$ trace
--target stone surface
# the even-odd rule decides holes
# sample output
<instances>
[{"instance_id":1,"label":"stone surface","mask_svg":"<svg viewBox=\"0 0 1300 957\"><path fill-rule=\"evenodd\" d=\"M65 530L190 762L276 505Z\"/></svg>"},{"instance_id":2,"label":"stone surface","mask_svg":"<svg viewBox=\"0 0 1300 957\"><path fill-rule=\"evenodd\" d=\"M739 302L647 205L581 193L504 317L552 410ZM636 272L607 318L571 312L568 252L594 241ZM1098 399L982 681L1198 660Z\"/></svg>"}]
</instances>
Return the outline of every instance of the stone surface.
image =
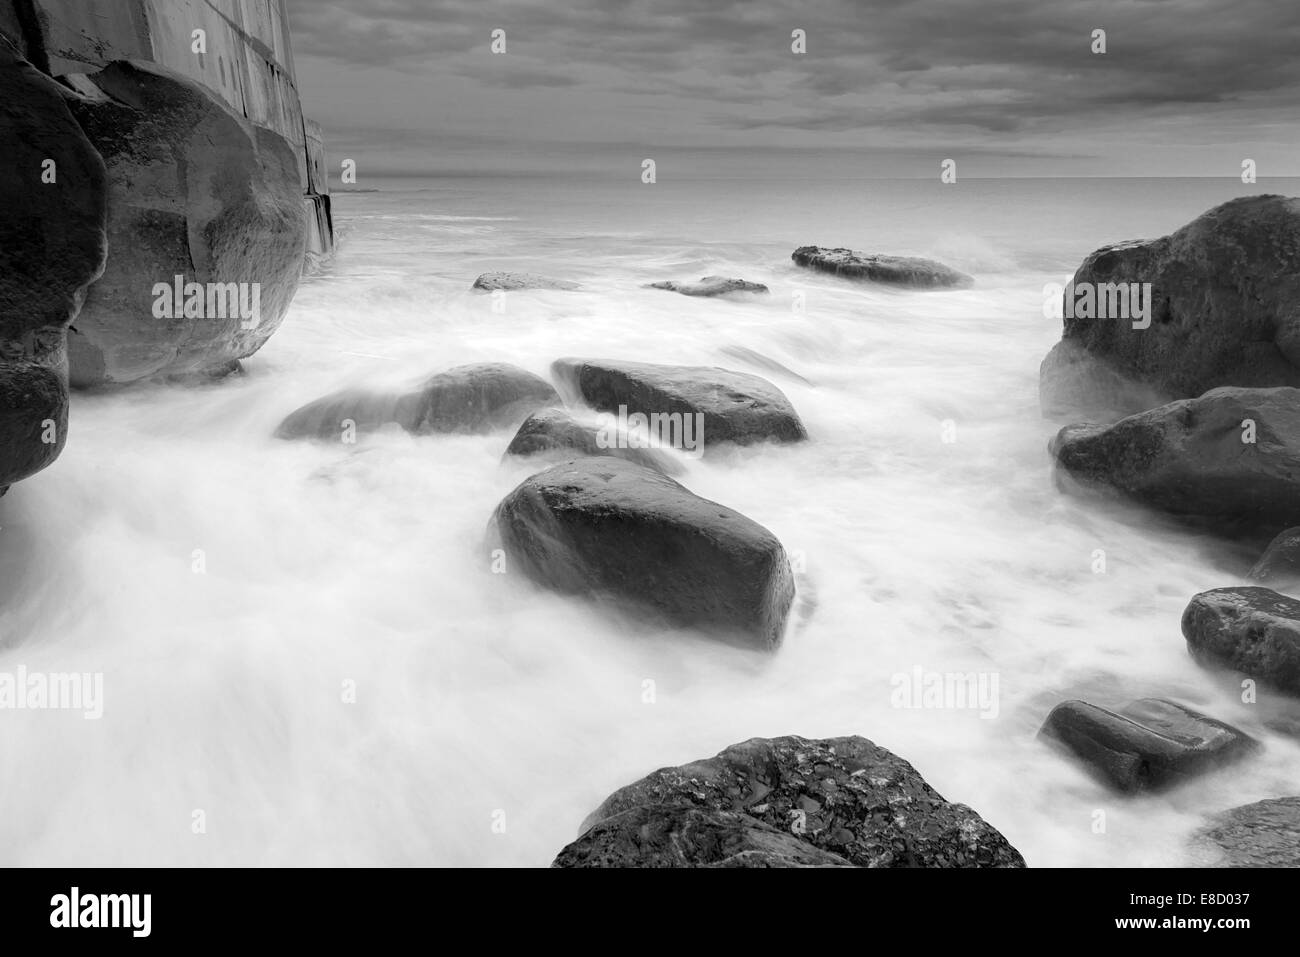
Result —
<instances>
[{"instance_id":1,"label":"stone surface","mask_svg":"<svg viewBox=\"0 0 1300 957\"><path fill-rule=\"evenodd\" d=\"M1150 698L1137 700L1116 713L1079 700L1066 701L1052 709L1039 733L1043 738L1059 743L1075 755L1094 775L1122 792L1166 789L1184 783L1195 776L1240 759L1259 747L1256 741L1234 727L1167 699Z\"/></svg>"},{"instance_id":2,"label":"stone surface","mask_svg":"<svg viewBox=\"0 0 1300 957\"><path fill-rule=\"evenodd\" d=\"M628 415L702 415L704 449L723 443L749 444L766 441L793 442L807 439L807 431L791 403L779 388L759 376L713 367L679 366L609 360L563 358L552 364L552 373L563 392L601 412L617 413L624 406Z\"/></svg>"},{"instance_id":3,"label":"stone surface","mask_svg":"<svg viewBox=\"0 0 1300 957\"><path fill-rule=\"evenodd\" d=\"M671 624L699 629L711 635L763 651L780 645L795 591L790 563L780 542L766 529L740 513L700 497L660 473L617 458L587 457L556 465L525 480L499 503L491 523L507 558L507 568L559 593L584 595L654 613Z\"/></svg>"},{"instance_id":4,"label":"stone surface","mask_svg":"<svg viewBox=\"0 0 1300 957\"><path fill-rule=\"evenodd\" d=\"M806 245L795 250L791 258L798 265L844 277L920 289L960 288L972 285L974 278L938 262L924 258L861 254L846 248L826 248Z\"/></svg>"},{"instance_id":5,"label":"stone surface","mask_svg":"<svg viewBox=\"0 0 1300 957\"><path fill-rule=\"evenodd\" d=\"M1275 589L1292 589L1300 584L1300 527L1292 527L1281 532L1271 541L1260 558L1250 570L1247 577Z\"/></svg>"},{"instance_id":6,"label":"stone surface","mask_svg":"<svg viewBox=\"0 0 1300 957\"><path fill-rule=\"evenodd\" d=\"M288 416L276 430L277 437L289 439L305 438L340 439L349 420L358 435L393 424L415 434L450 433L483 433L514 426L539 407L559 404L559 396L550 384L532 373L507 363L482 363L456 367L431 377L411 389L388 392L356 388L342 390L305 405Z\"/></svg>"},{"instance_id":7,"label":"stone surface","mask_svg":"<svg viewBox=\"0 0 1300 957\"><path fill-rule=\"evenodd\" d=\"M1260 801L1234 808L1217 817L1216 821L1197 835L1198 843L1213 849L1217 857L1216 866L1237 867L1300 867L1300 797L1291 796Z\"/></svg>"},{"instance_id":8,"label":"stone surface","mask_svg":"<svg viewBox=\"0 0 1300 957\"><path fill-rule=\"evenodd\" d=\"M1051 349L1040 364L1039 377L1040 410L1044 417L1059 419L1080 418L1095 422L1109 422L1168 403L1174 397L1123 375L1106 362L1092 355L1075 340L1063 340Z\"/></svg>"},{"instance_id":9,"label":"stone surface","mask_svg":"<svg viewBox=\"0 0 1300 957\"><path fill-rule=\"evenodd\" d=\"M560 853L556 866L664 866L663 833L681 828L681 805L746 817L773 830L796 838L811 848L864 867L1024 867L1023 859L1001 834L967 806L949 802L931 788L908 762L864 738L853 736L817 740L788 736L770 739L756 738L729 747L713 758L659 770L611 795L583 823L581 836ZM790 854L787 844L773 849L769 830L747 830L728 817L716 851L697 836L681 848L680 864L712 864L719 860L736 861L747 848L760 859ZM702 829L712 821L695 818Z\"/></svg>"},{"instance_id":10,"label":"stone surface","mask_svg":"<svg viewBox=\"0 0 1300 957\"><path fill-rule=\"evenodd\" d=\"M670 454L655 448L618 447L618 438L612 429L606 428L607 423L591 423L581 422L564 409L552 408L536 411L522 423L506 451L507 455L520 457L539 456L568 459L578 456L609 456L624 459L669 475L680 474L685 470Z\"/></svg>"},{"instance_id":11,"label":"stone surface","mask_svg":"<svg viewBox=\"0 0 1300 957\"><path fill-rule=\"evenodd\" d=\"M565 290L575 290L581 288L577 283L553 279L530 273L502 272L489 272L479 276L472 285L471 289L482 291L502 290L507 291L530 289Z\"/></svg>"},{"instance_id":12,"label":"stone surface","mask_svg":"<svg viewBox=\"0 0 1300 957\"><path fill-rule=\"evenodd\" d=\"M700 297L712 297L736 293L752 293L765 294L769 292L768 287L762 284L735 278L716 276L708 276L693 282L664 281L647 284L647 288L653 288L677 292L684 295Z\"/></svg>"},{"instance_id":13,"label":"stone surface","mask_svg":"<svg viewBox=\"0 0 1300 957\"><path fill-rule=\"evenodd\" d=\"M1266 588L1247 586L1215 589L1194 595L1182 617L1181 626L1190 653L1201 663L1233 670L1268 683L1294 695L1300 695L1300 602Z\"/></svg>"},{"instance_id":14,"label":"stone surface","mask_svg":"<svg viewBox=\"0 0 1300 957\"><path fill-rule=\"evenodd\" d=\"M68 95L0 40L0 140L4 142L5 171L0 180L0 491L51 464L64 448L68 420L67 329L80 310L88 286L102 272L106 250L106 177L104 165L66 106Z\"/></svg>"},{"instance_id":15,"label":"stone surface","mask_svg":"<svg viewBox=\"0 0 1300 957\"><path fill-rule=\"evenodd\" d=\"M285 139L236 115L209 89L153 63L116 61L88 79L105 97L76 99L72 112L107 165L109 188L108 257L102 277L91 287L69 343L72 383L81 386L128 382L152 376L195 373L254 354L279 327L298 284L308 233L297 154ZM158 317L156 284L173 285L176 274L204 288L203 316ZM258 288L257 316L216 315L232 282L251 307L253 284ZM221 296L207 303L208 284L222 284Z\"/></svg>"},{"instance_id":16,"label":"stone surface","mask_svg":"<svg viewBox=\"0 0 1300 957\"><path fill-rule=\"evenodd\" d=\"M1080 481L1108 486L1150 506L1175 514L1246 529L1265 527L1271 529L1300 523L1300 390L1220 388L1195 399L1181 400L1129 417L1111 425L1076 425L1064 427L1048 446L1063 470Z\"/></svg>"}]
</instances>

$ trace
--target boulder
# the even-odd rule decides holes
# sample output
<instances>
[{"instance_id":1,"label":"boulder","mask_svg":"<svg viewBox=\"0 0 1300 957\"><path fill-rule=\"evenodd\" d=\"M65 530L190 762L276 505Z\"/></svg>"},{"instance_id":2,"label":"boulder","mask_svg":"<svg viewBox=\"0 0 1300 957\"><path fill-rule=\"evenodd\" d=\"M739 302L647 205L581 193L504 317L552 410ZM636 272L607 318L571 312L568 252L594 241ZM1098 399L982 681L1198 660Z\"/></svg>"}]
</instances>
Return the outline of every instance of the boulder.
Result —
<instances>
[{"instance_id":1,"label":"boulder","mask_svg":"<svg viewBox=\"0 0 1300 957\"><path fill-rule=\"evenodd\" d=\"M773 650L781 643L795 591L791 567L781 543L768 530L738 512L702 498L658 472L618 458L586 457L559 464L528 478L503 499L492 517L492 527L507 558L507 568L560 593L581 594L653 612L671 624L703 630L717 637L760 650Z\"/></svg>"},{"instance_id":2,"label":"boulder","mask_svg":"<svg viewBox=\"0 0 1300 957\"><path fill-rule=\"evenodd\" d=\"M1218 816L1216 821L1197 835L1198 844L1213 848L1218 854L1217 867L1300 867L1300 797L1290 796L1255 802L1234 808Z\"/></svg>"},{"instance_id":3,"label":"boulder","mask_svg":"<svg viewBox=\"0 0 1300 957\"><path fill-rule=\"evenodd\" d=\"M677 292L684 295L700 297L714 297L734 293L752 293L765 294L769 292L768 287L762 284L735 278L716 276L708 276L694 282L663 281L649 284L645 287Z\"/></svg>"},{"instance_id":4,"label":"boulder","mask_svg":"<svg viewBox=\"0 0 1300 957\"><path fill-rule=\"evenodd\" d=\"M78 386L128 382L152 376L197 373L256 353L280 325L297 286L308 238L296 152L285 139L240 117L206 87L154 63L117 60L87 79L104 97L75 99L72 112L108 167L108 258L102 276L90 289L70 340L71 381Z\"/></svg>"},{"instance_id":5,"label":"boulder","mask_svg":"<svg viewBox=\"0 0 1300 957\"><path fill-rule=\"evenodd\" d=\"M858 736L821 739L788 736L769 739L755 738L727 748L715 757L657 771L609 796L583 823L580 837L560 852L555 866L690 866L695 865L774 866L773 861L795 858L791 844L776 845L772 832L792 836L809 848L862 867L1024 867L1023 858L1005 838L970 808L944 800L904 759ZM666 832L682 833L687 822L697 830L688 841L678 845L676 855L664 851ZM832 857L774 865L779 866L838 865ZM728 816L683 817L683 806ZM713 842L698 832L720 825Z\"/></svg>"},{"instance_id":6,"label":"boulder","mask_svg":"<svg viewBox=\"0 0 1300 957\"><path fill-rule=\"evenodd\" d=\"M104 164L75 121L66 103L71 95L19 56L0 38L0 137L5 149L5 173L0 179L0 360L0 491L53 463L64 447L68 422L67 331L82 305L87 287L102 272L106 251L106 177Z\"/></svg>"},{"instance_id":7,"label":"boulder","mask_svg":"<svg viewBox=\"0 0 1300 957\"><path fill-rule=\"evenodd\" d=\"M1137 700L1116 713L1078 700L1066 701L1051 710L1039 735L1068 749L1097 777L1122 792L1162 790L1184 783L1193 777L1243 757L1258 747L1257 742L1236 728L1167 699L1151 698Z\"/></svg>"},{"instance_id":8,"label":"boulder","mask_svg":"<svg viewBox=\"0 0 1300 957\"><path fill-rule=\"evenodd\" d=\"M1048 446L1062 470L1079 480L1110 487L1152 507L1174 514L1247 530L1259 527L1275 528L1300 523L1300 389L1243 389L1226 387L1210 391L1200 398L1181 400L1105 425L1074 425L1063 428Z\"/></svg>"},{"instance_id":9,"label":"boulder","mask_svg":"<svg viewBox=\"0 0 1300 957\"><path fill-rule=\"evenodd\" d=\"M1271 541L1260 558L1250 570L1247 577L1277 590L1294 588L1300 584L1300 527L1292 527L1281 532Z\"/></svg>"},{"instance_id":10,"label":"boulder","mask_svg":"<svg viewBox=\"0 0 1300 957\"><path fill-rule=\"evenodd\" d=\"M727 442L745 445L766 441L793 442L807 439L807 431L787 397L775 385L756 375L712 367L659 365L647 363L563 358L552 364L552 373L564 392L601 412L646 416L652 433L659 435L664 445L682 447L671 433L683 436L693 424L698 426L692 436L705 449Z\"/></svg>"},{"instance_id":11,"label":"boulder","mask_svg":"<svg viewBox=\"0 0 1300 957\"><path fill-rule=\"evenodd\" d=\"M507 363L482 363L456 367L433 376L409 390L386 392L363 389L345 389L309 403L289 415L275 431L278 438L340 439L349 429L357 435L394 424L414 434L453 433L481 434L516 425L538 407L559 404L559 396L550 384L532 373Z\"/></svg>"},{"instance_id":12,"label":"boulder","mask_svg":"<svg viewBox=\"0 0 1300 957\"><path fill-rule=\"evenodd\" d=\"M519 457L540 456L570 459L576 456L610 456L624 459L669 475L681 474L684 470L669 454L659 449L638 447L632 444L636 439L609 428L609 423L585 424L563 409L553 408L536 411L522 423L506 451L506 455Z\"/></svg>"},{"instance_id":13,"label":"boulder","mask_svg":"<svg viewBox=\"0 0 1300 957\"><path fill-rule=\"evenodd\" d=\"M1300 695L1300 601L1263 587L1246 586L1214 589L1194 596L1182 616L1181 627L1190 653L1201 663L1230 669L1265 682L1294 695Z\"/></svg>"},{"instance_id":14,"label":"boulder","mask_svg":"<svg viewBox=\"0 0 1300 957\"><path fill-rule=\"evenodd\" d=\"M1063 340L1051 349L1041 363L1039 371L1039 392L1040 410L1044 418L1067 419L1076 417L1095 422L1109 422L1168 403L1174 397L1121 374L1106 362L1094 356L1074 340Z\"/></svg>"},{"instance_id":15,"label":"boulder","mask_svg":"<svg viewBox=\"0 0 1300 957\"><path fill-rule=\"evenodd\" d=\"M572 282L552 279L531 273L501 272L489 272L479 276L472 285L471 290L492 291L496 290L511 291L529 289L562 290L575 290L580 288L579 284Z\"/></svg>"},{"instance_id":16,"label":"boulder","mask_svg":"<svg viewBox=\"0 0 1300 957\"><path fill-rule=\"evenodd\" d=\"M1169 236L1147 241L1131 241L1103 247L1088 256L1073 277L1071 293L1077 299L1089 289L1099 292L1113 288L1111 284L1150 283L1150 325L1112 318L1102 319L1065 315L1062 341L1074 342L1127 377L1146 384L1174 399L1194 397L1224 385L1249 387L1300 386L1300 200L1270 194L1237 198L1210 210Z\"/></svg>"},{"instance_id":17,"label":"boulder","mask_svg":"<svg viewBox=\"0 0 1300 957\"><path fill-rule=\"evenodd\" d=\"M846 248L826 248L806 245L795 250L791 258L798 265L844 277L920 289L963 288L973 284L974 278L941 263L923 258L880 255L865 255Z\"/></svg>"}]
</instances>

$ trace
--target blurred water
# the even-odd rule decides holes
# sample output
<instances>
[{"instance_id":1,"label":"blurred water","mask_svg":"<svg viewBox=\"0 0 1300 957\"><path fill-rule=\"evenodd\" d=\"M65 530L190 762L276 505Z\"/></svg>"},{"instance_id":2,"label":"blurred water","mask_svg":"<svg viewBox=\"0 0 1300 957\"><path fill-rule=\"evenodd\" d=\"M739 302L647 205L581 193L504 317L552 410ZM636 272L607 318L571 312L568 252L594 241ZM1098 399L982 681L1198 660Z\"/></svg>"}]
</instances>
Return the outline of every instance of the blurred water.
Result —
<instances>
[{"instance_id":1,"label":"blurred water","mask_svg":"<svg viewBox=\"0 0 1300 957\"><path fill-rule=\"evenodd\" d=\"M658 767L704 757L748 736L861 734L903 755L946 797L974 806L1036 865L1164 865L1187 861L1186 837L1209 812L1300 789L1300 746L1267 730L1235 690L1188 659L1178 619L1193 592L1237 582L1253 557L1134 511L1076 500L1056 490L1044 445L1056 427L1037 412L1037 366L1060 332L1042 313L1042 286L1067 279L1083 255L1104 242L1163 233L1242 191L1300 193L1300 183L1220 180L836 181L670 179L651 186L565 179L392 181L381 192L336 195L341 250L329 271L303 284L285 325L239 379L204 388L143 387L75 398L69 446L59 462L0 501L0 670L104 672L104 718L90 722L71 712L0 711L0 860L15 864L546 864L607 792ZM509 360L541 374L562 354L727 366L766 374L791 397L813 438L801 447L757 448L686 464L685 485L768 526L806 563L800 602L807 621L768 659L624 621L487 571L479 547L491 509L531 468L499 461L509 436L415 438L392 432L351 447L273 441L274 425L300 404L343 384L396 381L472 361ZM1110 707L1143 695L1172 695L1264 738L1262 756L1166 796L1120 801L1034 739L1054 703L1077 695ZM916 294L848 283L793 268L788 254L804 243L933 256L978 276L972 290ZM892 675L923 670L997 674L999 713L892 707ZM584 283L584 291L510 293L503 315L468 287L480 271L517 268ZM639 286L718 273L767 283L767 299L697 300ZM754 352L796 372L796 378L746 365ZM194 810L206 812L206 834L192 833Z\"/></svg>"}]
</instances>

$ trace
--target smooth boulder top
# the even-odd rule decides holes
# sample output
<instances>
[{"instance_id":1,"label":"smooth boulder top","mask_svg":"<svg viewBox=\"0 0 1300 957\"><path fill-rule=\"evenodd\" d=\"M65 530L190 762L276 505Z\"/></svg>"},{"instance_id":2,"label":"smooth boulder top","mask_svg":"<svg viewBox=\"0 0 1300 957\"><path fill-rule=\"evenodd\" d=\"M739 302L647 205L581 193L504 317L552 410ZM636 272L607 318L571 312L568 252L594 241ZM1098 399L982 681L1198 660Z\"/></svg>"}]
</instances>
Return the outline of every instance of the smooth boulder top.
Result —
<instances>
[{"instance_id":1,"label":"smooth boulder top","mask_svg":"<svg viewBox=\"0 0 1300 957\"><path fill-rule=\"evenodd\" d=\"M792 404L781 390L763 377L716 367L667 365L599 359L561 358L552 364L552 375L570 397L581 400L597 411L617 413L621 405L629 414L638 413L645 415L702 414L704 448L728 442L745 445L764 441L795 442L807 439L807 432Z\"/></svg>"},{"instance_id":2,"label":"smooth boulder top","mask_svg":"<svg viewBox=\"0 0 1300 957\"><path fill-rule=\"evenodd\" d=\"M1244 586L1213 589L1193 596L1182 617L1181 626L1190 653L1201 663L1232 670L1264 681L1293 695L1300 695L1300 601L1263 587Z\"/></svg>"},{"instance_id":3,"label":"smooth boulder top","mask_svg":"<svg viewBox=\"0 0 1300 957\"><path fill-rule=\"evenodd\" d=\"M1216 820L1197 835L1197 844L1214 848L1219 858L1215 866L1234 867L1300 867L1300 796L1289 796L1259 801L1234 808L1217 816Z\"/></svg>"},{"instance_id":4,"label":"smooth boulder top","mask_svg":"<svg viewBox=\"0 0 1300 957\"><path fill-rule=\"evenodd\" d=\"M507 555L507 567L552 590L567 594L582 594L652 611L673 625L700 629L712 636L766 652L780 645L794 594L793 574L781 543L770 531L737 511L698 496L661 473L615 457L587 457L561 463L528 478L505 497L495 510L490 527Z\"/></svg>"},{"instance_id":5,"label":"smooth boulder top","mask_svg":"<svg viewBox=\"0 0 1300 957\"><path fill-rule=\"evenodd\" d=\"M521 425L506 450L506 456L526 457L540 455L550 457L560 456L570 460L575 456L610 456L624 459L669 475L681 474L685 470L670 454L655 448L619 447L617 437L609 430L603 438L606 445L602 445L602 427L580 421L567 411L559 408L548 408L532 413Z\"/></svg>"},{"instance_id":6,"label":"smooth boulder top","mask_svg":"<svg viewBox=\"0 0 1300 957\"><path fill-rule=\"evenodd\" d=\"M678 807L688 806L746 816L778 832L792 835L810 846L861 867L1024 867L1024 859L1003 836L969 807L944 800L904 759L864 738L855 736L821 739L787 736L769 739L755 738L726 748L715 757L657 771L613 793L582 823L581 836L559 854L557 866L572 866L586 856L602 854L621 866L640 866L643 847L635 838L636 829L679 814ZM621 830L630 838L616 844L608 838L609 829ZM625 816L635 809L644 809L636 817ZM735 856L735 842L728 849Z\"/></svg>"},{"instance_id":7,"label":"smooth boulder top","mask_svg":"<svg viewBox=\"0 0 1300 957\"><path fill-rule=\"evenodd\" d=\"M579 283L553 279L530 273L502 272L489 272L479 276L471 286L471 290L490 291L499 290L508 291L530 289L559 290L568 291L580 289Z\"/></svg>"},{"instance_id":8,"label":"smooth boulder top","mask_svg":"<svg viewBox=\"0 0 1300 957\"><path fill-rule=\"evenodd\" d=\"M736 293L750 293L765 294L769 292L767 285L735 278L716 276L706 276L697 281L691 282L665 281L647 284L646 288L651 288L677 292L684 295L698 297L713 297Z\"/></svg>"},{"instance_id":9,"label":"smooth boulder top","mask_svg":"<svg viewBox=\"0 0 1300 957\"><path fill-rule=\"evenodd\" d=\"M909 287L935 289L968 287L974 283L973 277L938 262L924 258L861 254L847 248L826 248L815 246L804 246L795 250L791 258L798 265L848 278Z\"/></svg>"}]
</instances>

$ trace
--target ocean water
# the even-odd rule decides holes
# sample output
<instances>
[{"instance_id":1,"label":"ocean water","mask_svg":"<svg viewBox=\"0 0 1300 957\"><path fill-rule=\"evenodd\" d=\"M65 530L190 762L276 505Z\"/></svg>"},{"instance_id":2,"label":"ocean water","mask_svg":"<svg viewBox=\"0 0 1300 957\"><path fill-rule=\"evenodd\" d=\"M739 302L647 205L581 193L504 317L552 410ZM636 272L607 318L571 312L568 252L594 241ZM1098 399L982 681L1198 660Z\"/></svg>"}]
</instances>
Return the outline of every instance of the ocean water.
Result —
<instances>
[{"instance_id":1,"label":"ocean water","mask_svg":"<svg viewBox=\"0 0 1300 957\"><path fill-rule=\"evenodd\" d=\"M1057 490L1045 445L1058 426L1037 410L1037 367L1061 329L1043 314L1043 285L1067 280L1082 257L1102 243L1165 233L1219 202L1247 192L1300 193L1300 181L1166 180L883 181L789 177L672 179L501 178L372 181L378 192L337 193L338 256L302 285L283 327L237 379L195 389L152 385L74 397L69 446L56 464L0 500L0 670L103 672L103 718L62 711L0 711L0 860L12 864L225 864L546 865L608 792L657 768L703 757L750 736L861 734L907 758L942 796L973 806L1037 866L1170 865L1203 861L1187 841L1208 815L1238 804L1300 791L1300 743L1268 730L1269 703L1242 704L1238 687L1188 659L1178 619L1194 592L1240 582L1255 554L1180 528L1135 508L1077 498ZM684 462L683 484L770 527L803 564L795 620L780 652L764 657L621 617L489 571L481 546L491 509L536 466L500 460L510 435L415 438L393 431L350 446L275 441L274 426L298 405L343 385L400 382L470 361L508 360L541 374L563 355L720 365L769 376L800 410L812 440ZM1261 755L1164 796L1116 798L1034 736L1053 704L1077 696L1111 708L1142 696L1169 696L1241 726L1266 744ZM794 268L789 252L804 243L935 257L978 277L973 289L918 294L847 282ZM921 671L997 678L996 708L896 708L895 677ZM583 283L582 292L513 292L500 313L468 286L481 271L516 268ZM717 273L767 283L770 297L699 301L640 285Z\"/></svg>"}]
</instances>

